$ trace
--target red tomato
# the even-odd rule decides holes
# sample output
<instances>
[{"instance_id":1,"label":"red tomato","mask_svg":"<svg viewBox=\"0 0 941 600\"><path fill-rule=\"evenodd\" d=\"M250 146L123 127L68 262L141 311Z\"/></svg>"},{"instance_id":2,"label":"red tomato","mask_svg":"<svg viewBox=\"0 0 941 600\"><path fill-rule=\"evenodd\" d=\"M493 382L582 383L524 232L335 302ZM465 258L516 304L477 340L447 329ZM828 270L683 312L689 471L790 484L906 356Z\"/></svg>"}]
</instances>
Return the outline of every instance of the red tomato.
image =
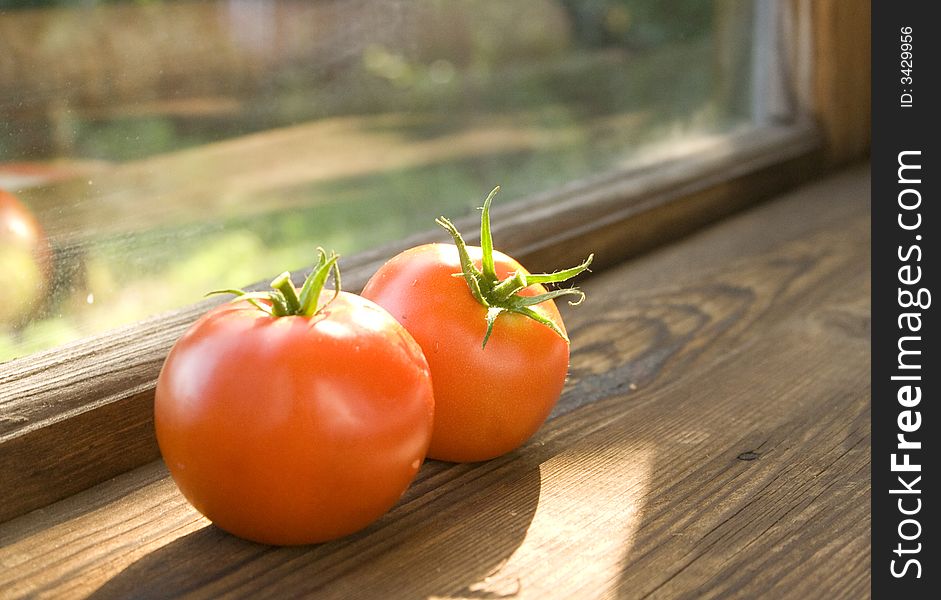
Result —
<instances>
[{"instance_id":1,"label":"red tomato","mask_svg":"<svg viewBox=\"0 0 941 600\"><path fill-rule=\"evenodd\" d=\"M577 290L564 290L548 293L540 283L502 288L504 292L514 287L512 295L501 299L499 284L517 277L519 282L564 280L587 268L588 262L559 275L531 275L515 260L492 249L489 232L489 207L493 192L485 203L482 221L482 247L467 247L449 221L441 220L455 238L456 245L432 244L411 248L388 261L368 282L362 294L388 310L409 331L422 348L431 369L435 400L435 423L428 457L461 462L488 460L521 446L544 422L561 394L568 369L569 344L560 314L552 298ZM531 306L525 298L545 298ZM481 299L472 286L479 286Z\"/></svg>"},{"instance_id":2,"label":"red tomato","mask_svg":"<svg viewBox=\"0 0 941 600\"><path fill-rule=\"evenodd\" d=\"M52 252L47 238L37 220L25 205L11 194L0 189L0 289L4 289L6 300L0 304L0 326L7 324L18 324L38 309L39 304L46 293L51 273Z\"/></svg>"},{"instance_id":3,"label":"red tomato","mask_svg":"<svg viewBox=\"0 0 941 600\"><path fill-rule=\"evenodd\" d=\"M321 304L317 314L275 316L243 300L220 306L199 319L173 347L157 381L154 424L163 458L181 491L194 507L224 530L254 541L282 545L322 542L355 532L379 518L397 501L418 471L426 453L433 423L433 398L428 366L416 342L384 309L356 295L340 292L331 302Z\"/></svg>"}]
</instances>

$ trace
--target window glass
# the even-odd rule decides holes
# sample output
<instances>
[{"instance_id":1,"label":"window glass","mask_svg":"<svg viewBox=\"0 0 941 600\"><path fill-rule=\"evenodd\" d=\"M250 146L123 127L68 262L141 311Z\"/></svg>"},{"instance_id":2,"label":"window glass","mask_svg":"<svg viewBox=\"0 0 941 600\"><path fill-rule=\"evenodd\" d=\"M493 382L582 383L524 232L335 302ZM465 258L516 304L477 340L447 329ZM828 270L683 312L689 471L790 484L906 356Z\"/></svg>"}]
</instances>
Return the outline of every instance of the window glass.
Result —
<instances>
[{"instance_id":1,"label":"window glass","mask_svg":"<svg viewBox=\"0 0 941 600\"><path fill-rule=\"evenodd\" d=\"M0 190L0 361L105 330L196 301L208 290L242 286L312 262L317 245L347 254L430 228L440 213L455 218L472 211L495 184L503 186L502 203L622 166L678 142L749 124L754 112L751 90L754 7L750 2L686 0L410 0L257 2L250 0L73 2L0 0Z\"/></svg>"}]
</instances>

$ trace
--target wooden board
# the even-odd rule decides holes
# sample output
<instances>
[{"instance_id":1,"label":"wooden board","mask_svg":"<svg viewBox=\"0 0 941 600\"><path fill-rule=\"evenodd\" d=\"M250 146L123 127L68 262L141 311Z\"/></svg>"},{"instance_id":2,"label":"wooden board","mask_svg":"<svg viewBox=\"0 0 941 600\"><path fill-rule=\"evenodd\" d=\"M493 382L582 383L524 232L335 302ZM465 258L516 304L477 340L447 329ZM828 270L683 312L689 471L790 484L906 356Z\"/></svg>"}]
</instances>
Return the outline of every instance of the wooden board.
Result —
<instances>
[{"instance_id":1,"label":"wooden board","mask_svg":"<svg viewBox=\"0 0 941 600\"><path fill-rule=\"evenodd\" d=\"M574 346L570 381L553 417L523 449L493 461L466 466L430 461L400 503L380 521L355 536L313 547L273 548L245 542L218 531L186 504L158 462L0 526L0 596L189 597L291 597L307 594L322 598L546 598L802 597L861 598L869 594L870 515L869 168L856 168L592 278L585 284L589 302L566 313Z\"/></svg>"},{"instance_id":2,"label":"wooden board","mask_svg":"<svg viewBox=\"0 0 941 600\"><path fill-rule=\"evenodd\" d=\"M828 159L836 165L860 159L868 154L871 142L871 90L872 86L871 67L872 46L871 41L871 3L864 0L797 0L798 12L810 12L810 21L813 25L813 95L810 109L826 134Z\"/></svg>"}]
</instances>

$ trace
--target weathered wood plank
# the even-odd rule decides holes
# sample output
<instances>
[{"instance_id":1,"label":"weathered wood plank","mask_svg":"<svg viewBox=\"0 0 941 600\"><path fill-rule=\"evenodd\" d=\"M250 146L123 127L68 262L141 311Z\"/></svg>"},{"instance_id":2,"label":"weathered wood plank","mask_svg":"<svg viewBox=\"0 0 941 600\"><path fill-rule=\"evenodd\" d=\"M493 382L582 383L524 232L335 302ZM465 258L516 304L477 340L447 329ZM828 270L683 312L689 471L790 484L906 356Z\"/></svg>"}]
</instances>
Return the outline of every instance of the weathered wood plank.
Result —
<instances>
[{"instance_id":1,"label":"weathered wood plank","mask_svg":"<svg viewBox=\"0 0 941 600\"><path fill-rule=\"evenodd\" d=\"M213 302L204 302L127 327L0 365L0 481L0 522L49 504L158 457L151 425L154 384L161 365L172 344ZM722 138L675 161L652 161L650 165L577 183L560 191L511 203L495 211L494 234L502 247L534 271L549 270L579 262L594 251L596 270L680 236L777 192L808 176L818 140L814 130L804 127L770 128ZM447 238L443 231L429 232L343 260L345 288L358 290L381 263L407 246ZM473 231L475 223L465 219L458 223L463 231ZM121 419L113 418L119 404ZM96 435L90 445L88 431Z\"/></svg>"},{"instance_id":2,"label":"weathered wood plank","mask_svg":"<svg viewBox=\"0 0 941 600\"><path fill-rule=\"evenodd\" d=\"M425 464L418 480L391 513L360 534L319 546L279 549L244 542L214 529L187 505L157 462L0 527L0 594L6 596L189 597L315 595L319 598L376 597L671 598L866 597L869 589L870 390L868 170L857 169L709 229L586 282L590 302L568 315L574 346L570 383L552 420L521 451L478 465Z\"/></svg>"},{"instance_id":3,"label":"weathered wood plank","mask_svg":"<svg viewBox=\"0 0 941 600\"><path fill-rule=\"evenodd\" d=\"M861 0L840 1L836 0L819 0L797 4L798 10L810 12L814 48L812 106L808 107L821 125L826 135L828 160L835 164L843 164L862 158L868 154L871 142L872 85L871 62L872 47L871 36L861 32L871 31L871 3Z\"/></svg>"}]
</instances>

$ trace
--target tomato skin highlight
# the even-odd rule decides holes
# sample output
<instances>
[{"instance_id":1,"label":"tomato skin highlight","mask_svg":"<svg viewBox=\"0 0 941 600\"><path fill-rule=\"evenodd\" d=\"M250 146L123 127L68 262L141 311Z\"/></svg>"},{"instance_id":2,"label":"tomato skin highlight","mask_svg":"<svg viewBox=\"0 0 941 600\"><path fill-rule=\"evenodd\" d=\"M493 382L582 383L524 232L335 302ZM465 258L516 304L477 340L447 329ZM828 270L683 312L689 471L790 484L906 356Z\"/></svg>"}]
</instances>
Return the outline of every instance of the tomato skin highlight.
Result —
<instances>
[{"instance_id":1,"label":"tomato skin highlight","mask_svg":"<svg viewBox=\"0 0 941 600\"><path fill-rule=\"evenodd\" d=\"M488 460L514 450L530 438L546 419L560 396L567 373L569 358L569 343L546 326L522 315L507 313L497 317L486 347L481 345L486 331L486 308L472 296L464 279L453 275L462 271L456 246L441 244L428 244L407 250L384 264L365 286L362 295L387 309L409 331L422 348L430 366L435 398L435 423L428 456L446 461L469 462ZM510 256L494 251L496 274L502 279L517 271L528 272ZM564 331L562 320L553 300L547 300L532 308L551 319ZM529 296L546 292L545 288L537 283L522 290L520 295ZM481 248L468 246L468 254L480 268Z\"/></svg>"},{"instance_id":2,"label":"tomato skin highlight","mask_svg":"<svg viewBox=\"0 0 941 600\"><path fill-rule=\"evenodd\" d=\"M415 341L385 310L358 296L342 292L313 317L293 316L274 318L243 300L220 306L200 318L172 349L158 379L155 403L155 425L159 446L173 478L192 505L219 527L241 537L268 544L291 545L328 541L360 530L379 518L398 500L416 474L426 454L432 430L434 406L428 365Z\"/></svg>"}]
</instances>

